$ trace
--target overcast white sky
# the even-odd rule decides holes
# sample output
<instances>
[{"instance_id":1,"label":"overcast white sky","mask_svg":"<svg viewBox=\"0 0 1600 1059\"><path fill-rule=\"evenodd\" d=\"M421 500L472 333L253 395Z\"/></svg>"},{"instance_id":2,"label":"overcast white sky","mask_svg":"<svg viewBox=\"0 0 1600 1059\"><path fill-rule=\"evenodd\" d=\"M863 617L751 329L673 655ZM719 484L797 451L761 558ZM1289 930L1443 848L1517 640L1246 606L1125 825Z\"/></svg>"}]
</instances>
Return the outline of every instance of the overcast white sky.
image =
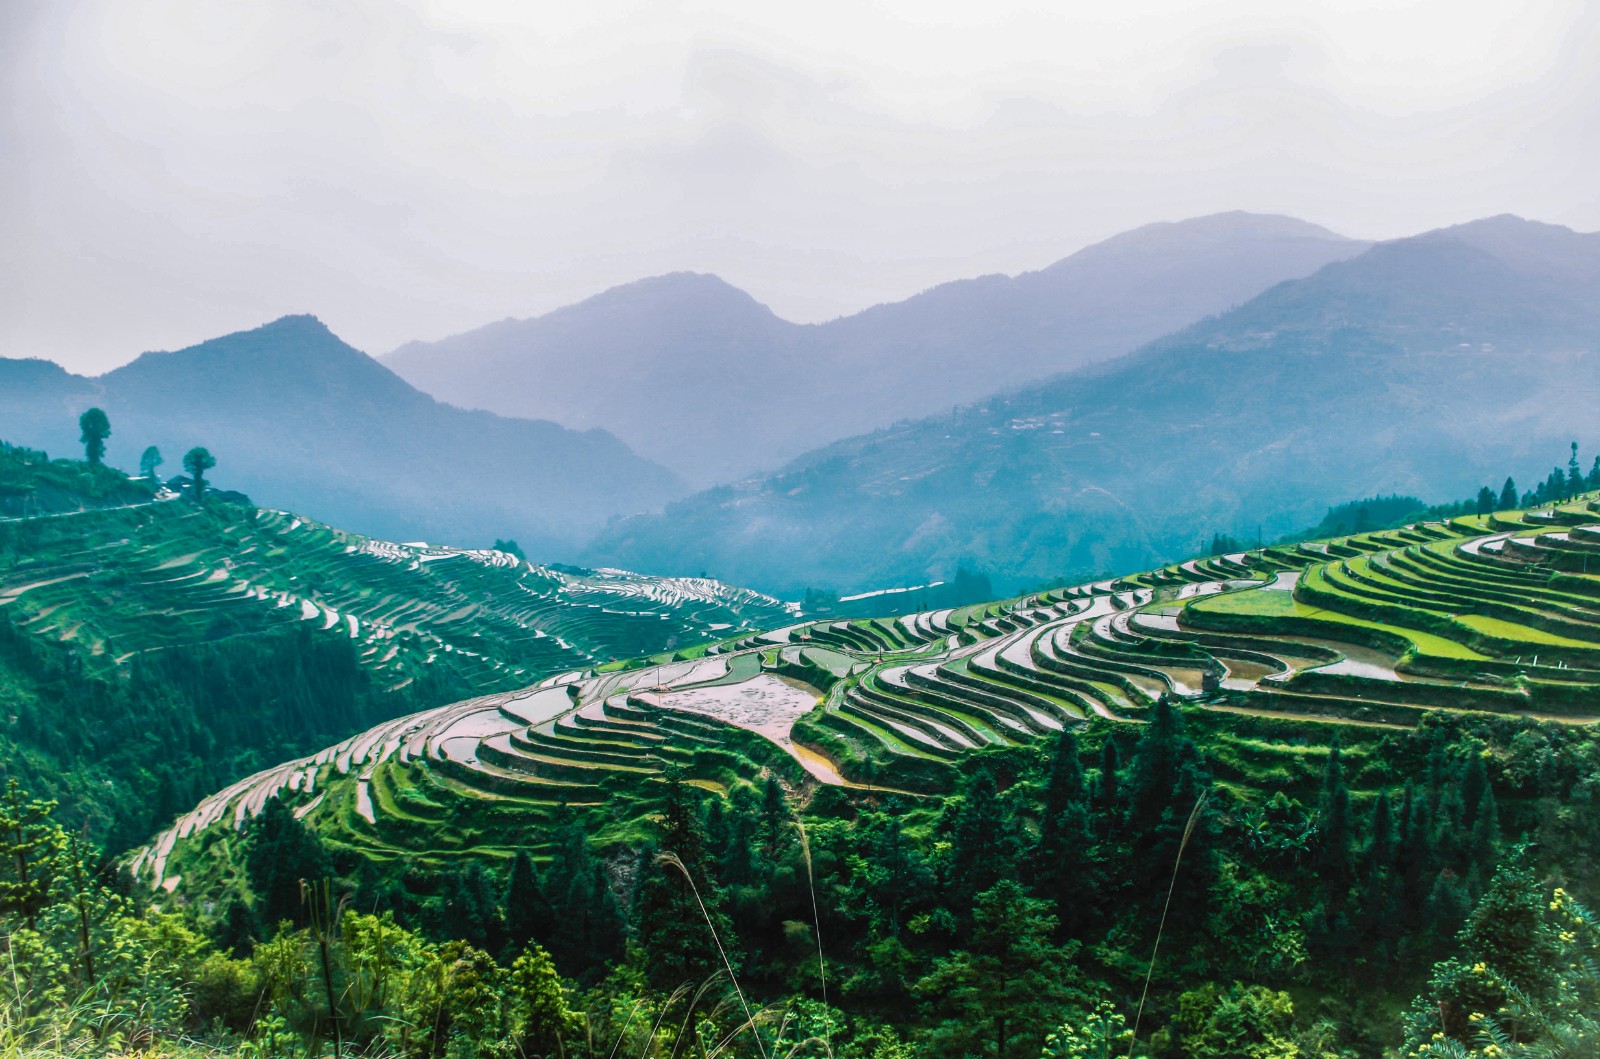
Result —
<instances>
[{"instance_id":1,"label":"overcast white sky","mask_svg":"<svg viewBox=\"0 0 1600 1059\"><path fill-rule=\"evenodd\" d=\"M86 373L295 312L314 312L353 344L378 355L411 338L435 338L509 315L531 316L634 278L682 268L717 273L793 320L822 320L960 276L1040 267L1088 243L1143 223L1238 208L1295 215L1355 236L1390 237L1506 211L1591 231L1600 227L1600 5L1542 0L1406 2L1015 2L1011 0L530 2L522 0L6 0L0 3L0 356L44 356Z\"/></svg>"}]
</instances>

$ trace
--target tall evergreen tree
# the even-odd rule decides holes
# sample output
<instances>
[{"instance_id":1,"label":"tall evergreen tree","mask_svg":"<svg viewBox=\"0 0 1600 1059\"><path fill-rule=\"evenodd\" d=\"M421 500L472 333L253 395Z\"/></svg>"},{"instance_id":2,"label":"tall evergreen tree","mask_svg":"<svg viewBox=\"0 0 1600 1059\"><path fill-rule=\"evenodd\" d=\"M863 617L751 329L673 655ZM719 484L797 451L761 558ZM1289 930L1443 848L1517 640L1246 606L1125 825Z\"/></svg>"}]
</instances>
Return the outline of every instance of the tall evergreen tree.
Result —
<instances>
[{"instance_id":1,"label":"tall evergreen tree","mask_svg":"<svg viewBox=\"0 0 1600 1059\"><path fill-rule=\"evenodd\" d=\"M1092 805L1099 819L1099 829L1102 834L1109 834L1115 829L1114 824L1122 809L1120 780L1121 760L1116 740L1108 737L1103 744L1098 772L1096 776Z\"/></svg>"},{"instance_id":2,"label":"tall evergreen tree","mask_svg":"<svg viewBox=\"0 0 1600 1059\"><path fill-rule=\"evenodd\" d=\"M140 475L145 478L154 478L156 471L164 461L158 447L150 444L142 453L140 459Z\"/></svg>"},{"instance_id":3,"label":"tall evergreen tree","mask_svg":"<svg viewBox=\"0 0 1600 1059\"><path fill-rule=\"evenodd\" d=\"M774 775L769 773L763 782L760 827L763 855L769 864L777 859L789 835L792 824L791 816L782 786Z\"/></svg>"},{"instance_id":4,"label":"tall evergreen tree","mask_svg":"<svg viewBox=\"0 0 1600 1059\"><path fill-rule=\"evenodd\" d=\"M1095 888L1091 882L1091 847L1093 840L1085 779L1075 734L1064 730L1058 739L1051 760L1041 803L1038 840L1032 859L1039 892L1062 909L1062 926L1069 935L1075 934L1085 923Z\"/></svg>"},{"instance_id":5,"label":"tall evergreen tree","mask_svg":"<svg viewBox=\"0 0 1600 1059\"><path fill-rule=\"evenodd\" d=\"M647 976L656 987L671 989L686 982L698 982L724 969L718 945L732 963L738 958L724 896L715 878L697 809L681 776L675 771L667 775L665 805L657 823L657 841L661 859L653 858L643 866L644 876L638 888L633 917L636 934L644 951Z\"/></svg>"},{"instance_id":6,"label":"tall evergreen tree","mask_svg":"<svg viewBox=\"0 0 1600 1059\"><path fill-rule=\"evenodd\" d=\"M300 921L302 917L301 881L314 882L330 874L329 860L319 840L294 814L282 798L272 797L250 824L246 834L246 872L256 899L254 910L259 920L269 931L281 921Z\"/></svg>"},{"instance_id":7,"label":"tall evergreen tree","mask_svg":"<svg viewBox=\"0 0 1600 1059\"><path fill-rule=\"evenodd\" d=\"M1401 876L1402 914L1415 922L1434 884L1435 866L1431 812L1426 793L1416 789L1409 780L1406 785L1402 808L1403 837L1398 858L1398 868Z\"/></svg>"},{"instance_id":8,"label":"tall evergreen tree","mask_svg":"<svg viewBox=\"0 0 1600 1059\"><path fill-rule=\"evenodd\" d=\"M447 940L461 940L480 950L487 952L499 951L503 944L504 927L499 902L496 898L492 881L482 862L475 861L464 869L445 872L436 922L439 932Z\"/></svg>"},{"instance_id":9,"label":"tall evergreen tree","mask_svg":"<svg viewBox=\"0 0 1600 1059\"><path fill-rule=\"evenodd\" d=\"M203 502L203 496L206 485L205 474L218 464L215 458L205 447L193 447L183 456L183 466L192 478L193 498L197 504Z\"/></svg>"},{"instance_id":10,"label":"tall evergreen tree","mask_svg":"<svg viewBox=\"0 0 1600 1059\"><path fill-rule=\"evenodd\" d=\"M1505 482L1500 495L1497 510L1510 510L1518 507L1520 498L1513 478L1508 476ZM1600 461L1599 456L1596 461Z\"/></svg>"},{"instance_id":11,"label":"tall evergreen tree","mask_svg":"<svg viewBox=\"0 0 1600 1059\"><path fill-rule=\"evenodd\" d=\"M626 923L603 863L594 855L584 831L564 806L556 828L556 852L541 882L548 901L548 939L544 944L565 974L587 981L604 974L608 963L622 956Z\"/></svg>"},{"instance_id":12,"label":"tall evergreen tree","mask_svg":"<svg viewBox=\"0 0 1600 1059\"><path fill-rule=\"evenodd\" d=\"M519 952L535 940L545 941L549 933L548 911L549 902L540 883L536 866L525 850L519 850L513 860L507 881L503 915L508 945L511 950Z\"/></svg>"},{"instance_id":13,"label":"tall evergreen tree","mask_svg":"<svg viewBox=\"0 0 1600 1059\"><path fill-rule=\"evenodd\" d=\"M51 861L58 849L60 832L49 824L56 802L33 799L14 777L7 779L0 801L0 915L15 917L31 930L36 928L38 915L48 903L51 884Z\"/></svg>"},{"instance_id":14,"label":"tall evergreen tree","mask_svg":"<svg viewBox=\"0 0 1600 1059\"><path fill-rule=\"evenodd\" d=\"M1128 780L1128 798L1131 823L1136 827L1153 825L1170 804L1178 778L1178 762L1182 743L1186 741L1180 715L1165 695L1158 698L1151 709L1148 723L1142 729L1130 768Z\"/></svg>"},{"instance_id":15,"label":"tall evergreen tree","mask_svg":"<svg viewBox=\"0 0 1600 1059\"><path fill-rule=\"evenodd\" d=\"M1477 514L1482 515L1491 513L1496 509L1497 495L1487 486L1482 486L1478 492L1475 505Z\"/></svg>"},{"instance_id":16,"label":"tall evergreen tree","mask_svg":"<svg viewBox=\"0 0 1600 1059\"><path fill-rule=\"evenodd\" d=\"M968 909L976 895L1013 873L1017 855L1016 824L1009 807L999 795L995 778L987 768L980 768L968 782L954 817L950 835L950 849L947 879L951 908Z\"/></svg>"},{"instance_id":17,"label":"tall evergreen tree","mask_svg":"<svg viewBox=\"0 0 1600 1059\"><path fill-rule=\"evenodd\" d=\"M97 407L91 407L79 416L80 440L84 445L86 458L89 463L97 466L101 463L106 450L106 440L111 434L109 419L104 411Z\"/></svg>"},{"instance_id":18,"label":"tall evergreen tree","mask_svg":"<svg viewBox=\"0 0 1600 1059\"><path fill-rule=\"evenodd\" d=\"M1331 742L1323 779L1320 807L1320 834L1319 875L1323 886L1325 900L1330 910L1342 909L1348 894L1351 878L1351 836L1350 799L1343 768L1342 751L1339 735L1336 731Z\"/></svg>"}]
</instances>

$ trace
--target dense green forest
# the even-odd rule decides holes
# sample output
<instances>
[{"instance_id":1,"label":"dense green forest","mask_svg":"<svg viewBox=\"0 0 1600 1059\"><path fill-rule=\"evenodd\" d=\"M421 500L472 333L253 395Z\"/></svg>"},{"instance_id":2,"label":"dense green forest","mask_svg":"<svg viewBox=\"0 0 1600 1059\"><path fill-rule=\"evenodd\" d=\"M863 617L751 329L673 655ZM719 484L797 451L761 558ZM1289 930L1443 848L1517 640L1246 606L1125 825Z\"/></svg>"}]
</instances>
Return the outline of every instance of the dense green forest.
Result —
<instances>
[{"instance_id":1,"label":"dense green forest","mask_svg":"<svg viewBox=\"0 0 1600 1059\"><path fill-rule=\"evenodd\" d=\"M114 873L14 785L5 795L1 894L15 976L1 983L10 1033L69 1052L236 1046L242 1054L571 1055L1103 1056L1589 1055L1600 1042L1600 939L1593 855L1600 846L1600 738L1587 729L1531 721L1431 718L1411 732L1358 732L1326 753L1306 791L1255 800L1213 777L1203 748L1216 721L1162 705L1136 734L1106 725L970 763L959 796L935 800L822 791L801 807L774 780L713 795L671 776L652 842L637 848L597 849L574 822L559 828L552 857L433 870L341 857L275 802L244 833L234 897L157 912L120 887ZM1352 798L1349 780L1385 780L1376 797Z\"/></svg>"}]
</instances>

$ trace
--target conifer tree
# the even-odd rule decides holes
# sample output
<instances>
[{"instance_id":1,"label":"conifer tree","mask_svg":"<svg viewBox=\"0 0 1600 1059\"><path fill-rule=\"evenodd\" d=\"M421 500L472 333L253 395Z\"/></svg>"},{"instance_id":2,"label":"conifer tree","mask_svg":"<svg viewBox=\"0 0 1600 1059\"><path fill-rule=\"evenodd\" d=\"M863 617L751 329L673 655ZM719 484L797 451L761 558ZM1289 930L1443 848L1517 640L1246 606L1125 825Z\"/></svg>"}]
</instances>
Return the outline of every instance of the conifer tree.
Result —
<instances>
[{"instance_id":1,"label":"conifer tree","mask_svg":"<svg viewBox=\"0 0 1600 1059\"><path fill-rule=\"evenodd\" d=\"M448 940L462 940L479 950L490 951L500 949L503 930L498 901L494 897L492 884L482 863L474 862L464 870L448 871L444 877L437 920L439 932Z\"/></svg>"},{"instance_id":2,"label":"conifer tree","mask_svg":"<svg viewBox=\"0 0 1600 1059\"><path fill-rule=\"evenodd\" d=\"M1434 861L1431 814L1426 793L1416 790L1409 780L1405 788L1402 809L1403 840L1400 845L1398 861L1402 887L1402 912L1413 919L1420 911L1434 883Z\"/></svg>"},{"instance_id":3,"label":"conifer tree","mask_svg":"<svg viewBox=\"0 0 1600 1059\"><path fill-rule=\"evenodd\" d=\"M664 808L657 822L657 857L652 857L643 865L644 877L638 888L634 911L635 931L645 955L646 974L655 986L669 990L687 982L699 982L724 969L718 943L730 962L737 962L731 923L725 909L726 901L714 875L698 814L680 774L675 770L668 773Z\"/></svg>"},{"instance_id":4,"label":"conifer tree","mask_svg":"<svg viewBox=\"0 0 1600 1059\"><path fill-rule=\"evenodd\" d=\"M111 434L111 428L106 413L98 407L91 407L79 416L80 440L84 445L86 460L92 465L98 466L102 461L106 448L106 440Z\"/></svg>"},{"instance_id":5,"label":"conifer tree","mask_svg":"<svg viewBox=\"0 0 1600 1059\"><path fill-rule=\"evenodd\" d=\"M51 882L50 861L58 851L63 835L49 821L57 803L31 798L15 778L8 778L0 798L0 905L0 915L17 918L30 930L37 929L37 917L49 901Z\"/></svg>"},{"instance_id":6,"label":"conifer tree","mask_svg":"<svg viewBox=\"0 0 1600 1059\"><path fill-rule=\"evenodd\" d=\"M1342 750L1339 736L1336 731L1331 742L1323 780L1320 809L1320 842L1319 871L1327 904L1331 911L1341 909L1347 896L1350 883L1351 833L1349 793L1343 771Z\"/></svg>"},{"instance_id":7,"label":"conifer tree","mask_svg":"<svg viewBox=\"0 0 1600 1059\"><path fill-rule=\"evenodd\" d=\"M1495 509L1497 498L1496 494L1487 486L1482 486L1478 492L1475 505L1477 514L1482 515L1492 513Z\"/></svg>"},{"instance_id":8,"label":"conifer tree","mask_svg":"<svg viewBox=\"0 0 1600 1059\"><path fill-rule=\"evenodd\" d=\"M1107 738L1103 744L1099 769L1096 777L1092 805L1098 817L1099 832L1106 836L1113 832L1122 809L1121 802L1120 774L1121 766L1119 750L1114 739Z\"/></svg>"},{"instance_id":9,"label":"conifer tree","mask_svg":"<svg viewBox=\"0 0 1600 1059\"><path fill-rule=\"evenodd\" d=\"M1062 924L1068 934L1075 934L1082 925L1091 901L1092 885L1089 880L1092 872L1090 849L1093 840L1088 807L1087 790L1075 734L1064 730L1058 739L1050 764L1042 799L1039 824L1040 832L1032 859L1040 893L1057 904L1062 911Z\"/></svg>"},{"instance_id":10,"label":"conifer tree","mask_svg":"<svg viewBox=\"0 0 1600 1059\"><path fill-rule=\"evenodd\" d=\"M1500 495L1497 510L1510 510L1518 507L1520 498L1513 478L1508 476L1505 482ZM1597 457L1597 465L1600 465L1600 457Z\"/></svg>"},{"instance_id":11,"label":"conifer tree","mask_svg":"<svg viewBox=\"0 0 1600 1059\"><path fill-rule=\"evenodd\" d=\"M769 773L763 782L760 827L763 854L769 864L773 863L778 857L791 825L791 816L782 787L774 775Z\"/></svg>"},{"instance_id":12,"label":"conifer tree","mask_svg":"<svg viewBox=\"0 0 1600 1059\"><path fill-rule=\"evenodd\" d=\"M947 878L951 908L968 909L976 895L1013 873L1017 853L1015 821L1007 804L1000 798L994 776L987 768L980 768L969 781L954 817L950 835L949 869Z\"/></svg>"},{"instance_id":13,"label":"conifer tree","mask_svg":"<svg viewBox=\"0 0 1600 1059\"><path fill-rule=\"evenodd\" d=\"M1517 987L1536 997L1550 981L1557 969L1558 943L1557 932L1545 913L1548 897L1532 868L1526 847L1516 847L1495 875L1461 932L1461 942L1470 959L1484 962Z\"/></svg>"},{"instance_id":14,"label":"conifer tree","mask_svg":"<svg viewBox=\"0 0 1600 1059\"><path fill-rule=\"evenodd\" d=\"M319 841L294 814L282 798L274 797L267 801L260 814L252 821L246 834L246 872L256 899L256 915L269 929L284 920L299 921L301 914L301 880L316 881L329 875L328 859Z\"/></svg>"},{"instance_id":15,"label":"conifer tree","mask_svg":"<svg viewBox=\"0 0 1600 1059\"><path fill-rule=\"evenodd\" d=\"M593 854L584 831L564 805L559 811L556 835L557 850L541 883L548 902L549 937L545 945L565 974L586 979L604 973L606 963L620 957L623 948L625 921L603 863Z\"/></svg>"},{"instance_id":16,"label":"conifer tree","mask_svg":"<svg viewBox=\"0 0 1600 1059\"><path fill-rule=\"evenodd\" d=\"M193 484L193 497L196 503L202 503L206 485L205 474L216 466L217 460L205 447L193 447L183 456L183 466L190 474Z\"/></svg>"},{"instance_id":17,"label":"conifer tree","mask_svg":"<svg viewBox=\"0 0 1600 1059\"><path fill-rule=\"evenodd\" d=\"M1136 826L1155 824L1169 804L1178 779L1177 769L1180 745L1184 740L1181 718L1166 696L1160 696L1151 709L1149 721L1142 730L1130 768L1128 780L1128 799L1131 822Z\"/></svg>"},{"instance_id":18,"label":"conifer tree","mask_svg":"<svg viewBox=\"0 0 1600 1059\"><path fill-rule=\"evenodd\" d=\"M164 461L158 447L150 444L142 453L140 459L140 475L145 478L154 478L157 469Z\"/></svg>"},{"instance_id":19,"label":"conifer tree","mask_svg":"<svg viewBox=\"0 0 1600 1059\"><path fill-rule=\"evenodd\" d=\"M503 915L508 945L513 951L521 951L536 939L543 941L548 936L548 900L540 884L536 867L525 850L519 850L513 860L507 881Z\"/></svg>"}]
</instances>

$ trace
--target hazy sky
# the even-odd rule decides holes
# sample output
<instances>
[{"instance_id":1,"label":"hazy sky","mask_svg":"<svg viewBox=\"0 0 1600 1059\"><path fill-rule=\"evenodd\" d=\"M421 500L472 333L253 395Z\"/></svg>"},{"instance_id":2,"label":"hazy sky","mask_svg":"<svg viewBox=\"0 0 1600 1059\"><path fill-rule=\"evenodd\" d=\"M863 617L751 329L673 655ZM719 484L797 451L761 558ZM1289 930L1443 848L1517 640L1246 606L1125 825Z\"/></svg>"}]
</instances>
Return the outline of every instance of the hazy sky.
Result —
<instances>
[{"instance_id":1,"label":"hazy sky","mask_svg":"<svg viewBox=\"0 0 1600 1059\"><path fill-rule=\"evenodd\" d=\"M1390 237L1504 211L1590 230L1600 228L1600 5L1550 2L1108 2L976 0L573 3L472 0L0 0L0 356L45 356L87 372L296 312L315 312L352 343L377 355L410 338L435 338L509 315L531 316L633 278L679 269L716 272L793 320L821 320L962 276L1039 267L1091 242L1142 223L1238 208L1293 214L1359 237Z\"/></svg>"}]
</instances>

